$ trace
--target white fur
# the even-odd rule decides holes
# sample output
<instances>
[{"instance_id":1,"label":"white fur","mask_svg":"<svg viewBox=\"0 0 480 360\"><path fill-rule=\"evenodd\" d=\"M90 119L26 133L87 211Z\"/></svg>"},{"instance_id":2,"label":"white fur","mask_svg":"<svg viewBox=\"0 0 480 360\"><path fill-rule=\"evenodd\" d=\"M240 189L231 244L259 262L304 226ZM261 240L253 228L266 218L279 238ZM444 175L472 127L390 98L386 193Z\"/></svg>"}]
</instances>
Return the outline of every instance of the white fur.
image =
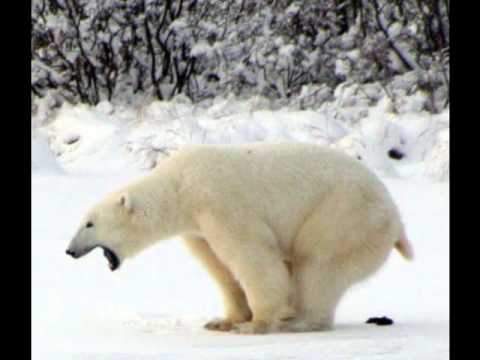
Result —
<instances>
[{"instance_id":1,"label":"white fur","mask_svg":"<svg viewBox=\"0 0 480 360\"><path fill-rule=\"evenodd\" d=\"M210 322L205 327L217 330L234 330L241 333L257 333L283 331L307 331L329 329L333 324L335 309L342 296L351 285L373 274L386 260L393 247L401 241L400 249L410 249L397 209L383 184L358 161L338 152L313 145L299 144L254 145L211 145L193 146L182 149L160 164L151 174L108 196L88 213L70 247L80 251L88 246L102 245L114 250L121 260L132 256L159 240L179 235L219 285L225 302L226 318ZM87 221L94 221L94 227L84 228Z\"/></svg>"}]
</instances>

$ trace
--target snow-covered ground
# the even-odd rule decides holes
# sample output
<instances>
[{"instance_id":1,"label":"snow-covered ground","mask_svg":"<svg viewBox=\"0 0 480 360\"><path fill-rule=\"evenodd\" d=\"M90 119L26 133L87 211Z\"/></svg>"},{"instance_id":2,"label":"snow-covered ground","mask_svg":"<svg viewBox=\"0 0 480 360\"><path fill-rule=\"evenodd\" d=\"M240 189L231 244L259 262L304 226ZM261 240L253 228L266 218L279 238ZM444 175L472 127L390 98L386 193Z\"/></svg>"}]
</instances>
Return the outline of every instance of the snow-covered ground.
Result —
<instances>
[{"instance_id":1,"label":"snow-covered ground","mask_svg":"<svg viewBox=\"0 0 480 360\"><path fill-rule=\"evenodd\" d=\"M33 125L32 136L32 318L33 359L136 359L427 359L448 359L449 353L449 183L432 181L448 179L448 112L433 116L421 113L398 116L387 113L385 101L369 111L368 115L350 120L319 111L287 111L253 110L247 106L218 103L204 109L193 108L189 105L154 103L141 109L116 109L105 103L92 109L81 106L61 108L55 120ZM247 141L307 141L338 147L359 157L380 174L397 201L416 253L416 260L410 264L394 252L387 265L376 277L350 290L338 309L336 329L332 332L252 336L210 332L202 329L203 322L223 313L218 291L204 271L176 238L163 242L125 263L119 271L111 273L100 250L76 262L65 255L65 250L83 212L103 195L142 173L182 144L196 142L243 142ZM384 315L393 318L396 324L385 327L364 324L368 317ZM399 162L384 155L392 147L399 147L407 156Z\"/></svg>"}]
</instances>

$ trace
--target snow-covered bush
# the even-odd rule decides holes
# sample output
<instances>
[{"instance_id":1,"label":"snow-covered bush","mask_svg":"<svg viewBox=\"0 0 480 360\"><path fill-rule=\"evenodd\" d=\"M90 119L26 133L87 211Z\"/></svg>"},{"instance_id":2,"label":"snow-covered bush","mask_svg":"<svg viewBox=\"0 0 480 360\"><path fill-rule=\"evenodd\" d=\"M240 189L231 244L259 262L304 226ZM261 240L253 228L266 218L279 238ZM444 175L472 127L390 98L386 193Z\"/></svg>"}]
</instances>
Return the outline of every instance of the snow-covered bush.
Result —
<instances>
[{"instance_id":1,"label":"snow-covered bush","mask_svg":"<svg viewBox=\"0 0 480 360\"><path fill-rule=\"evenodd\" d=\"M380 82L393 102L404 94L410 95L420 90L425 94L424 109L436 113L448 104L449 62L448 58L449 36L449 1L433 0L390 1L386 0L276 0L167 0L33 0L32 7L32 93L36 99L51 91L66 101L96 104L102 100L132 102L137 97L145 98L168 99L183 93L195 102L230 93L240 96L260 95L282 103L293 102L301 106L311 106L313 98L319 102L330 100L329 96L340 83L349 82L361 84ZM413 82L399 89L391 83L396 75L412 72Z\"/></svg>"}]
</instances>

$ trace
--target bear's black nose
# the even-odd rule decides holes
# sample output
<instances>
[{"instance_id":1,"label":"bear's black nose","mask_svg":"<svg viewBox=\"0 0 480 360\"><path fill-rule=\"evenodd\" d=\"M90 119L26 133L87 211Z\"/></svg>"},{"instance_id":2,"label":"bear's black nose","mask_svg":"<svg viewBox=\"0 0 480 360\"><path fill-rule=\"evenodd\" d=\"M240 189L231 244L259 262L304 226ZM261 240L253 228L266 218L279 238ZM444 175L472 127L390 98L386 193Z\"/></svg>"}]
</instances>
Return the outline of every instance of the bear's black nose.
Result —
<instances>
[{"instance_id":1,"label":"bear's black nose","mask_svg":"<svg viewBox=\"0 0 480 360\"><path fill-rule=\"evenodd\" d=\"M76 253L73 251L67 249L66 252L66 254L71 256L75 258L76 257Z\"/></svg>"}]
</instances>

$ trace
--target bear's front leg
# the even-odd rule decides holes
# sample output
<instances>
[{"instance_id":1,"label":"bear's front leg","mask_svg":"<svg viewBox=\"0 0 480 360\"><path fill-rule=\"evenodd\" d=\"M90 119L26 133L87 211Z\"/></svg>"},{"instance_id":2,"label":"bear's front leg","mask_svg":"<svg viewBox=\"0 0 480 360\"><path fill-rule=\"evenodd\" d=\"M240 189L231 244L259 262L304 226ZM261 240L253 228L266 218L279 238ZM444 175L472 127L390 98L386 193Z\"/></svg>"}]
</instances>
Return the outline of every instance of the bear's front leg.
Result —
<instances>
[{"instance_id":1,"label":"bear's front leg","mask_svg":"<svg viewBox=\"0 0 480 360\"><path fill-rule=\"evenodd\" d=\"M251 321L233 324L233 331L245 334L252 334L276 332L284 326L285 322L294 318L295 312L293 304L294 300L292 281L273 233L265 224L253 221L249 222L242 219L241 225L224 218L220 219L213 217L203 217L201 222L203 231L208 242L213 251L228 268L239 282L241 287L245 292L248 303L253 316Z\"/></svg>"},{"instance_id":2,"label":"bear's front leg","mask_svg":"<svg viewBox=\"0 0 480 360\"><path fill-rule=\"evenodd\" d=\"M221 292L223 298L226 314L225 318L214 319L205 324L205 328L209 330L220 331L230 331L235 324L245 322L251 320L252 314L247 302L246 296L239 284L227 267L222 263L211 249L209 245L205 239L201 237L193 235L184 235L183 237L186 245L195 257L197 258L217 284Z\"/></svg>"}]
</instances>

